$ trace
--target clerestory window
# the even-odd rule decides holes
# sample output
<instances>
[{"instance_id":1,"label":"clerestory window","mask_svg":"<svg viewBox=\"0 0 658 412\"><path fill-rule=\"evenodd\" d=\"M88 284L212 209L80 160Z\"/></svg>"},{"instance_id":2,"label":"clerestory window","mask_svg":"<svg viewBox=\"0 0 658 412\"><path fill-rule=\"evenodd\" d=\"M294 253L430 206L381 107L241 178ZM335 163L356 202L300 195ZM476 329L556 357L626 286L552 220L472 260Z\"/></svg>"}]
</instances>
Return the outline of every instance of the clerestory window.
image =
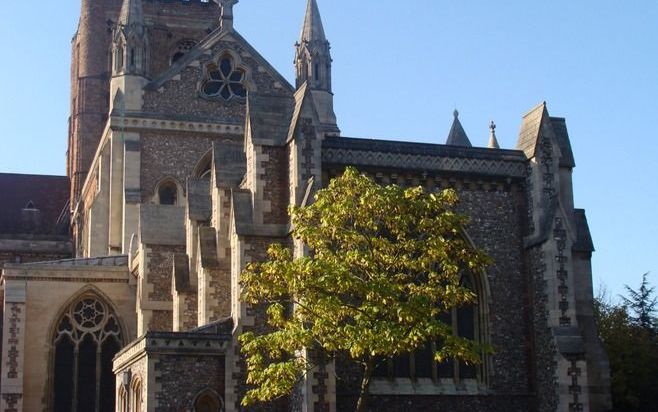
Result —
<instances>
[{"instance_id":1,"label":"clerestory window","mask_svg":"<svg viewBox=\"0 0 658 412\"><path fill-rule=\"evenodd\" d=\"M76 301L65 311L58 324L53 337L54 348L53 383L53 412L88 411L113 412L115 404L115 378L112 368L112 360L122 346L122 336L117 317L107 305L94 295L84 296Z\"/></svg>"},{"instance_id":2,"label":"clerestory window","mask_svg":"<svg viewBox=\"0 0 658 412\"><path fill-rule=\"evenodd\" d=\"M206 66L207 76L202 88L202 93L207 97L215 98L220 97L225 100L229 100L234 97L245 98L247 91L244 84L245 76L245 71L237 67L230 56L226 56L220 59L218 63L211 63Z\"/></svg>"}]
</instances>

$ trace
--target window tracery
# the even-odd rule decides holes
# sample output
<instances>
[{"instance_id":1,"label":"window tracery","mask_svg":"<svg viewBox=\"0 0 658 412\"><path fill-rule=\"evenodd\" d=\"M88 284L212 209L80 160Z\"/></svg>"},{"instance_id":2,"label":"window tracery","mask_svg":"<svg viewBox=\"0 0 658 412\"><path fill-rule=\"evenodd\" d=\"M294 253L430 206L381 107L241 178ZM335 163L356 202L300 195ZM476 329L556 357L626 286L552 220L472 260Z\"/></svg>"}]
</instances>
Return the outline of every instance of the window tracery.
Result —
<instances>
[{"instance_id":1,"label":"window tracery","mask_svg":"<svg viewBox=\"0 0 658 412\"><path fill-rule=\"evenodd\" d=\"M244 84L246 74L244 70L236 66L233 58L227 55L221 58L218 63L213 62L206 65L207 76L202 88L202 92L204 96L213 98L220 97L226 100L236 97L242 98L246 97L247 90Z\"/></svg>"},{"instance_id":2,"label":"window tracery","mask_svg":"<svg viewBox=\"0 0 658 412\"><path fill-rule=\"evenodd\" d=\"M121 330L117 317L107 305L95 296L86 295L73 303L65 312L57 325L53 338L55 351L54 362L54 400L53 411L58 412L67 412L72 410L109 412L114 411L115 399L115 378L112 369L112 359L121 348L122 340Z\"/></svg>"}]
</instances>

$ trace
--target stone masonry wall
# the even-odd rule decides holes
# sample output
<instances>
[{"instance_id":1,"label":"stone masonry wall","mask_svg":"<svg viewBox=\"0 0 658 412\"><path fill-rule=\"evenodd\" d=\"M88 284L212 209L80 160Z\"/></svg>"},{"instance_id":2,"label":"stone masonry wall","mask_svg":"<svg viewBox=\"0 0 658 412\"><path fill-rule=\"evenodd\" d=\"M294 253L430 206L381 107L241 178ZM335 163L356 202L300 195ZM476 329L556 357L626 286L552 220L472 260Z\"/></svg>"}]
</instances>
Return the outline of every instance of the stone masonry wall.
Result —
<instances>
[{"instance_id":1,"label":"stone masonry wall","mask_svg":"<svg viewBox=\"0 0 658 412\"><path fill-rule=\"evenodd\" d=\"M287 148L263 146L263 153L269 160L262 163L264 170L264 176L266 183L263 188L263 200L271 205L270 210L264 210L263 221L266 224L286 224L288 221L288 213L287 209L289 200L288 167L288 155Z\"/></svg>"},{"instance_id":2,"label":"stone masonry wall","mask_svg":"<svg viewBox=\"0 0 658 412\"><path fill-rule=\"evenodd\" d=\"M145 299L149 302L172 302L173 300L171 289L172 281L173 255L177 253L184 253L186 247L180 246L147 245L147 250L148 256L146 272L147 282L148 286L145 292ZM148 325L148 330L157 331L168 331L172 330L173 324L173 313L169 310L153 310L151 318Z\"/></svg>"},{"instance_id":3,"label":"stone masonry wall","mask_svg":"<svg viewBox=\"0 0 658 412\"><path fill-rule=\"evenodd\" d=\"M149 202L154 195L158 183L165 178L174 178L182 188L186 187L186 179L194 174L194 169L202 158L212 147L213 137L205 135L169 132L165 133L143 132L141 136L141 180L142 202ZM223 140L227 138L215 136L215 139Z\"/></svg>"},{"instance_id":4,"label":"stone masonry wall","mask_svg":"<svg viewBox=\"0 0 658 412\"><path fill-rule=\"evenodd\" d=\"M155 364L156 382L160 383L155 391L155 397L156 403L155 412L194 412L193 403L197 395L206 389L211 389L223 397L225 386L225 363L224 356L211 357L180 354L173 355L167 354L154 355Z\"/></svg>"}]
</instances>

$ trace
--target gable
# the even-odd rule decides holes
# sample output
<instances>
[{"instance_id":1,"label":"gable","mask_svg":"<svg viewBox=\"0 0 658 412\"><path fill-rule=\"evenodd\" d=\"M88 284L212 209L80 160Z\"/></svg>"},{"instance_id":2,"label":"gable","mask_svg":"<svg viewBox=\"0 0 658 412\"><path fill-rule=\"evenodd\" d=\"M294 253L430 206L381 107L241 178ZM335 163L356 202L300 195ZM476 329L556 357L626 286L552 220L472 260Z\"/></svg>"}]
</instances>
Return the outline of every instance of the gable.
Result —
<instances>
[{"instance_id":1,"label":"gable","mask_svg":"<svg viewBox=\"0 0 658 412\"><path fill-rule=\"evenodd\" d=\"M216 30L205 38L187 54L176 62L162 75L148 83L145 90L143 111L165 115L175 115L242 124L244 120L246 99L243 94L226 96L219 92L220 83L215 83L218 87L210 90L206 87L210 81L215 81L213 75L226 57L234 64L232 70L245 74L241 82L249 93L256 93L263 96L293 96L294 89L283 76L279 73L237 32ZM214 96L206 94L209 90L218 93ZM229 82L230 74L226 78L216 80Z\"/></svg>"}]
</instances>

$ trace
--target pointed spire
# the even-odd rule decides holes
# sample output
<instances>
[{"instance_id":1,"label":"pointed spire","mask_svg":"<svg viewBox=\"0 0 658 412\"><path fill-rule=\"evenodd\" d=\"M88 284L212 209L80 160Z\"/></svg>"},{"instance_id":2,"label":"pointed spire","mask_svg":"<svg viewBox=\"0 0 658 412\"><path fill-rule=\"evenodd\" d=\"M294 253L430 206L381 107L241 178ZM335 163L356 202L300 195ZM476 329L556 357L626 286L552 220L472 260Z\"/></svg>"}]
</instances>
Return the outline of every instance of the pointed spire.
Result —
<instances>
[{"instance_id":1,"label":"pointed spire","mask_svg":"<svg viewBox=\"0 0 658 412\"><path fill-rule=\"evenodd\" d=\"M454 119L446 144L448 145L468 147L472 147L471 143L459 120L459 112L455 108L454 115Z\"/></svg>"},{"instance_id":2,"label":"pointed spire","mask_svg":"<svg viewBox=\"0 0 658 412\"><path fill-rule=\"evenodd\" d=\"M308 0L308 2L305 17L300 37L300 43L309 42L327 42L318 6L316 0Z\"/></svg>"},{"instance_id":3,"label":"pointed spire","mask_svg":"<svg viewBox=\"0 0 658 412\"><path fill-rule=\"evenodd\" d=\"M495 149L500 149L499 143L498 143L496 135L496 127L497 127L494 121L491 121L490 126L490 136L488 146L488 148Z\"/></svg>"}]
</instances>

